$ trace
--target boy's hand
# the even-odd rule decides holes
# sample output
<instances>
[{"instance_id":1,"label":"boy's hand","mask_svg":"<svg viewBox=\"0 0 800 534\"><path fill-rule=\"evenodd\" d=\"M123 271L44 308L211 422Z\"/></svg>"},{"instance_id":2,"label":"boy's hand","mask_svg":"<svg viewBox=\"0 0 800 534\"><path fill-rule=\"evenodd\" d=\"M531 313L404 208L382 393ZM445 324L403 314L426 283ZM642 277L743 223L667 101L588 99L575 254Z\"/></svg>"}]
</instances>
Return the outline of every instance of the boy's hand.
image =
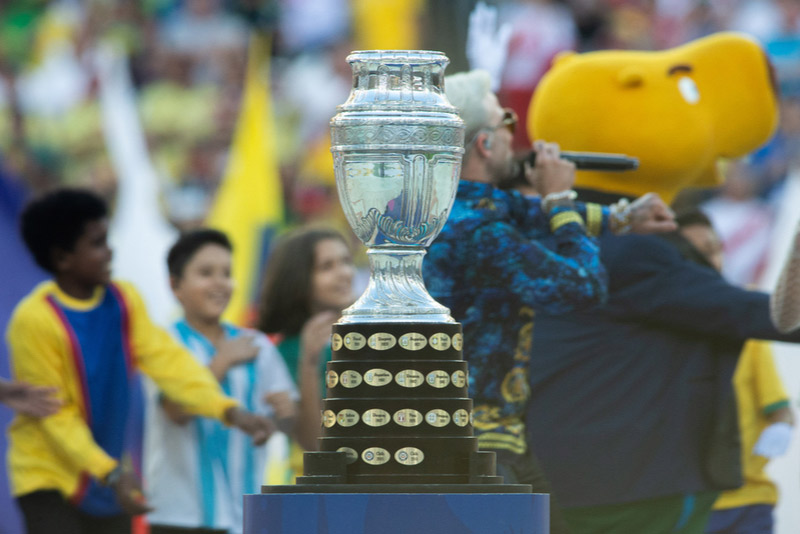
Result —
<instances>
[{"instance_id":1,"label":"boy's hand","mask_svg":"<svg viewBox=\"0 0 800 534\"><path fill-rule=\"evenodd\" d=\"M191 413L187 412L181 405L169 399L162 394L159 398L160 405L169 419L175 424L182 426L191 421L195 417Z\"/></svg>"},{"instance_id":2,"label":"boy's hand","mask_svg":"<svg viewBox=\"0 0 800 534\"><path fill-rule=\"evenodd\" d=\"M271 419L253 414L237 407L232 407L225 411L225 420L230 426L238 428L244 432L251 436L254 445L260 445L266 442L275 430L275 425Z\"/></svg>"},{"instance_id":3,"label":"boy's hand","mask_svg":"<svg viewBox=\"0 0 800 534\"><path fill-rule=\"evenodd\" d=\"M252 360L258 355L258 348L254 343L254 337L251 335L242 335L231 339L226 339L217 344L217 356L222 357L228 362L229 367Z\"/></svg>"},{"instance_id":4,"label":"boy's hand","mask_svg":"<svg viewBox=\"0 0 800 534\"><path fill-rule=\"evenodd\" d=\"M147 502L142 491L141 483L132 466L129 458L123 458L118 467L108 475L107 482L114 492L119 505L127 513L131 515L139 515L147 513L154 509Z\"/></svg>"},{"instance_id":5,"label":"boy's hand","mask_svg":"<svg viewBox=\"0 0 800 534\"><path fill-rule=\"evenodd\" d=\"M141 515L152 511L153 509L147 502L143 494L141 484L137 476L132 472L122 474L117 484L113 486L116 497L121 508L127 513L131 515Z\"/></svg>"},{"instance_id":6,"label":"boy's hand","mask_svg":"<svg viewBox=\"0 0 800 534\"><path fill-rule=\"evenodd\" d=\"M264 400L266 402L272 407L276 418L280 419L288 417L294 417L296 414L296 407L295 402L291 398L288 391L281 391L270 393L265 395Z\"/></svg>"},{"instance_id":7,"label":"boy's hand","mask_svg":"<svg viewBox=\"0 0 800 534\"><path fill-rule=\"evenodd\" d=\"M33 417L45 417L56 413L62 404L55 396L57 388L36 386L22 382L7 382L3 381L0 385L0 400L10 408L16 412Z\"/></svg>"},{"instance_id":8,"label":"boy's hand","mask_svg":"<svg viewBox=\"0 0 800 534\"><path fill-rule=\"evenodd\" d=\"M264 399L273 409L277 423L278 429L282 432L290 434L293 429L297 412L297 407L295 401L291 399L288 391L281 391L265 395Z\"/></svg>"},{"instance_id":9,"label":"boy's hand","mask_svg":"<svg viewBox=\"0 0 800 534\"><path fill-rule=\"evenodd\" d=\"M224 379L227 372L231 367L254 359L257 355L259 350L254 341L254 337L250 335L243 335L230 339L226 339L220 342L216 346L217 352L208 367L220 383Z\"/></svg>"}]
</instances>

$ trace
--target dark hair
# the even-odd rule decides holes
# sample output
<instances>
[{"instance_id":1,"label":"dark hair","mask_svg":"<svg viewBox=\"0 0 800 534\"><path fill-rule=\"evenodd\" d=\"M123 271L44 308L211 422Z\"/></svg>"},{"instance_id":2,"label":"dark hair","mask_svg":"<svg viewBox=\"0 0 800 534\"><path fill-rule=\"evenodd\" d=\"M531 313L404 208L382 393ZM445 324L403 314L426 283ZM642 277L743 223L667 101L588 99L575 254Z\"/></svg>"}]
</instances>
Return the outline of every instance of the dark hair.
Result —
<instances>
[{"instance_id":1,"label":"dark hair","mask_svg":"<svg viewBox=\"0 0 800 534\"><path fill-rule=\"evenodd\" d=\"M679 228L678 230L659 236L669 242L676 248L683 258L687 260L711 269L717 272L717 268L713 265L708 257L698 249L682 234L681 229L690 226L703 226L715 230L709 217L697 208L688 208L684 211L678 212L675 217L675 221Z\"/></svg>"},{"instance_id":2,"label":"dark hair","mask_svg":"<svg viewBox=\"0 0 800 534\"><path fill-rule=\"evenodd\" d=\"M709 227L713 229L713 224L707 215L698 209L690 209L685 211L676 213L675 221L679 228L684 228L682 227L697 225Z\"/></svg>"},{"instance_id":3,"label":"dark hair","mask_svg":"<svg viewBox=\"0 0 800 534\"><path fill-rule=\"evenodd\" d=\"M57 249L68 252L73 250L77 241L84 233L86 224L107 217L108 208L104 200L94 192L84 189L58 189L34 199L25 207L21 215L21 232L24 242L38 265L48 272L55 274L55 266L53 262L53 254Z\"/></svg>"},{"instance_id":4,"label":"dark hair","mask_svg":"<svg viewBox=\"0 0 800 534\"><path fill-rule=\"evenodd\" d=\"M279 333L288 336L297 335L311 315L311 281L315 260L315 251L317 243L329 239L337 239L347 244L345 238L338 232L332 229L315 227L298 229L284 235L276 243L269 257L264 277L258 325L259 330L269 334Z\"/></svg>"},{"instance_id":5,"label":"dark hair","mask_svg":"<svg viewBox=\"0 0 800 534\"><path fill-rule=\"evenodd\" d=\"M185 268L197 251L208 244L213 244L218 245L232 252L233 248L231 243L226 234L220 231L213 229L197 229L182 234L168 252L167 260L167 264L170 276L178 278L182 277Z\"/></svg>"}]
</instances>

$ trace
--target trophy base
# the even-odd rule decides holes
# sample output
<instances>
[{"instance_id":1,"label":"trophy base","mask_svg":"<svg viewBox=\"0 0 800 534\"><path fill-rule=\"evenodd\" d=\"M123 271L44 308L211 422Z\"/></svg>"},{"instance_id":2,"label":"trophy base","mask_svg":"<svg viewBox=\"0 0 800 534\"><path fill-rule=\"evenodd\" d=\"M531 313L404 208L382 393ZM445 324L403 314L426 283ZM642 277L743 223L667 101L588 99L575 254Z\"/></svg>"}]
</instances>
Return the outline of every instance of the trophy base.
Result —
<instances>
[{"instance_id":1,"label":"trophy base","mask_svg":"<svg viewBox=\"0 0 800 534\"><path fill-rule=\"evenodd\" d=\"M332 343L333 359L328 363L326 375L327 395L323 401L322 435L318 440L319 452L307 452L304 457L304 473L296 481L322 492L339 485L352 485L355 492L370 491L356 488L398 484L400 493L424 486L465 486L465 492L473 492L467 488L493 488L492 492L504 493L502 477L497 476L494 452L479 451L472 424L472 403L468 391L469 378L467 365L462 356L463 337L459 323L396 322L340 323L333 325Z\"/></svg>"}]
</instances>

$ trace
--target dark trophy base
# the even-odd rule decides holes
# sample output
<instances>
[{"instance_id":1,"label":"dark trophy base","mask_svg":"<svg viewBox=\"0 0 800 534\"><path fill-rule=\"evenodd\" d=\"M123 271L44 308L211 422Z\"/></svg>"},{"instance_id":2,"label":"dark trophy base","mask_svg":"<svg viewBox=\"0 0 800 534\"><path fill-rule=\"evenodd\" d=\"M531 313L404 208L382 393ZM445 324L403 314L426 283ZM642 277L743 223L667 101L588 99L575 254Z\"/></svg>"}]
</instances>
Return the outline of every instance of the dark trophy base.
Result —
<instances>
[{"instance_id":1,"label":"dark trophy base","mask_svg":"<svg viewBox=\"0 0 800 534\"><path fill-rule=\"evenodd\" d=\"M245 495L245 534L329 534L456 533L507 534L511 532L549 533L549 495L533 494L529 485L503 484L502 477L496 476L494 452L479 451L472 424L472 401L468 395L468 368L462 357L462 337L460 323L347 323L334 325L332 339L333 357L326 370L327 395L322 404L322 433L318 451L304 454L304 473L294 486L263 486L261 495Z\"/></svg>"}]
</instances>

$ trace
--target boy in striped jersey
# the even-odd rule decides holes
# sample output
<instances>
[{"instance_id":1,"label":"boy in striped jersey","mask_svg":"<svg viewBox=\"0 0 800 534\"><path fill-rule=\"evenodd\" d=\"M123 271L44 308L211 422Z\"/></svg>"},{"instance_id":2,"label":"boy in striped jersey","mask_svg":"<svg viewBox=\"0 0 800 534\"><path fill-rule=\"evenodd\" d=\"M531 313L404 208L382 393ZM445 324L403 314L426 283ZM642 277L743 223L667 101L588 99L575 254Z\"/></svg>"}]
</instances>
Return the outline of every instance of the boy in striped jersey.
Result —
<instances>
[{"instance_id":1,"label":"boy in striped jersey","mask_svg":"<svg viewBox=\"0 0 800 534\"><path fill-rule=\"evenodd\" d=\"M319 425L318 402L307 403L313 411L301 413L295 434L298 394L283 360L271 342L260 332L236 327L220 320L232 295L231 261L232 245L224 233L210 229L201 229L184 234L171 248L167 260L173 292L183 308L184 317L172 326L171 334L191 351L196 360L210 369L227 394L252 411L275 417L280 429L295 436L307 447L313 446L313 438ZM238 534L242 532L242 494L259 492L264 472L265 454L264 447L254 447L241 432L228 430L214 420L191 416L167 396L149 387L147 406L147 424L145 457L148 500L157 508L149 517L152 534L194 533L199 534Z\"/></svg>"}]
</instances>

